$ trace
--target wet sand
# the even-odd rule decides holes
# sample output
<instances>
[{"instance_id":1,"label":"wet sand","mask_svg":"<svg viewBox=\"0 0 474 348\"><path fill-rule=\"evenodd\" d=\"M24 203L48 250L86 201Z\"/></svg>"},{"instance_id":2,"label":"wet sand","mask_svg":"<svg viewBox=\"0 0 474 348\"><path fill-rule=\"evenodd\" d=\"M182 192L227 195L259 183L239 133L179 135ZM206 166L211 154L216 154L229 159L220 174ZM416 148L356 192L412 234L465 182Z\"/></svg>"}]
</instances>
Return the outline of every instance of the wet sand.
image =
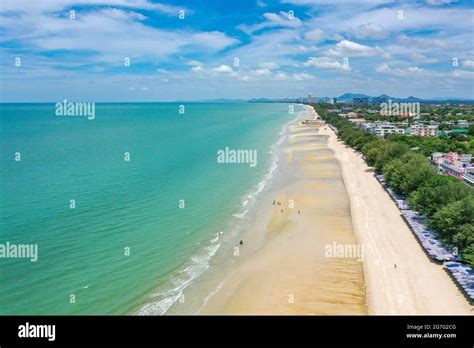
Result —
<instances>
[{"instance_id":1,"label":"wet sand","mask_svg":"<svg viewBox=\"0 0 474 348\"><path fill-rule=\"evenodd\" d=\"M247 231L247 236L263 233L263 243L257 247L257 238L245 238L240 261L226 279L220 288L201 309L199 314L367 314L362 263L355 258L329 257L325 254L326 246L335 244L353 245L357 243L352 228L349 200L343 183L341 169L332 151L327 148L327 135L321 135L317 127L313 125L302 125L297 122L289 127L287 142L282 149L284 164L278 168L280 179L277 186L267 195L268 213L260 216L266 221L256 221L255 228L261 226L262 230Z\"/></svg>"}]
</instances>

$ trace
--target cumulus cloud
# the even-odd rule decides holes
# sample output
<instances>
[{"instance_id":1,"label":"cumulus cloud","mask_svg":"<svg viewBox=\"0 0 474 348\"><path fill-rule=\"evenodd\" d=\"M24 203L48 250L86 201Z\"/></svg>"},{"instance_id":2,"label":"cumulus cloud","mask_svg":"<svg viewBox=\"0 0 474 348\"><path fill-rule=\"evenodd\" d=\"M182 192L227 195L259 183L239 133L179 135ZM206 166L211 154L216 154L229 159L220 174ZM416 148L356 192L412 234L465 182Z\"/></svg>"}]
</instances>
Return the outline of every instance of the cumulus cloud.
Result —
<instances>
[{"instance_id":1,"label":"cumulus cloud","mask_svg":"<svg viewBox=\"0 0 474 348\"><path fill-rule=\"evenodd\" d=\"M368 57L382 55L380 56L388 57L388 53L379 47L372 47L347 40L343 40L336 44L335 47L328 50L327 54L331 56L348 57Z\"/></svg>"},{"instance_id":2,"label":"cumulus cloud","mask_svg":"<svg viewBox=\"0 0 474 348\"><path fill-rule=\"evenodd\" d=\"M213 71L214 71L218 73L232 73L233 71L234 70L230 67L226 65L220 65L220 66L213 69Z\"/></svg>"},{"instance_id":3,"label":"cumulus cloud","mask_svg":"<svg viewBox=\"0 0 474 348\"><path fill-rule=\"evenodd\" d=\"M344 64L330 58L326 57L312 57L303 64L305 66L313 66L320 69L334 70L347 71L351 70L350 66L348 64Z\"/></svg>"}]
</instances>

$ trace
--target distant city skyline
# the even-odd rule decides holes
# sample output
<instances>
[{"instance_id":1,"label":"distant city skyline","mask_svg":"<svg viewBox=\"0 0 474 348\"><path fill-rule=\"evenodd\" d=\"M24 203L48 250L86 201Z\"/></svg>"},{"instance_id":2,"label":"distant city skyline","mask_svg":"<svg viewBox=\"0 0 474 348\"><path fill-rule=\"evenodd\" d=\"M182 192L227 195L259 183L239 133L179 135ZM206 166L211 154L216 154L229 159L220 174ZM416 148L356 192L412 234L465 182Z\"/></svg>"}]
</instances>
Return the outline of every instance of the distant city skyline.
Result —
<instances>
[{"instance_id":1,"label":"distant city skyline","mask_svg":"<svg viewBox=\"0 0 474 348\"><path fill-rule=\"evenodd\" d=\"M2 0L0 5L1 55L0 102L57 102L65 99L79 101L158 101L267 98L274 99L301 97L336 97L349 92L375 96L386 94L401 98L412 96L425 99L436 98L474 98L474 58L473 29L474 7L472 1L440 0L397 1L385 0L294 0L188 1L114 0L52 0L46 1Z\"/></svg>"}]
</instances>

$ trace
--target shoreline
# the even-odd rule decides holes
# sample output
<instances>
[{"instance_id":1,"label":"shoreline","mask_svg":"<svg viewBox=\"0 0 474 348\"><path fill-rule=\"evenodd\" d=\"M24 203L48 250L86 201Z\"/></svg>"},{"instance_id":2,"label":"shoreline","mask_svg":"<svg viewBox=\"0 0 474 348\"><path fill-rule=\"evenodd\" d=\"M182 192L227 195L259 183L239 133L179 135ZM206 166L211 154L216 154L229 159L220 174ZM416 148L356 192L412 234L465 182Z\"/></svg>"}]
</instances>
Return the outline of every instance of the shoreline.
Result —
<instances>
[{"instance_id":1,"label":"shoreline","mask_svg":"<svg viewBox=\"0 0 474 348\"><path fill-rule=\"evenodd\" d=\"M324 255L325 247L333 243L354 245L356 241L351 225L349 201L345 191L338 163L326 145L326 137L319 134L318 128L308 124L301 124L302 120L315 118L317 113L305 106L306 111L297 120L293 120L288 128L286 139L279 149L281 161L270 189L260 198L264 202L256 220L249 229L242 234L244 243L238 264L227 274L225 280L200 309L199 314L295 314L299 315L318 314L367 314L362 263L354 259L329 258ZM294 208L290 208L289 201L294 202Z\"/></svg>"},{"instance_id":2,"label":"shoreline","mask_svg":"<svg viewBox=\"0 0 474 348\"><path fill-rule=\"evenodd\" d=\"M171 315L196 314L222 285L223 279L222 275L232 271L235 265L240 260L232 259L232 253L234 245L238 245L238 242L249 228L256 214L268 214L260 204L266 194L269 185L273 180L273 176L278 171L278 167L283 158L279 153L279 147L286 139L288 127L299 120L306 111L303 104L293 104L300 106L301 110L295 111L290 120L286 120L277 131L278 136L274 143L270 145L270 156L265 171L255 184L248 188L240 197L240 206L224 221L221 232L211 235L209 240L202 243L201 247L190 256L191 261L200 253L212 247L216 249L206 259L206 268L182 284L175 284L177 277L183 267L178 267L171 278L167 282L168 288L156 290L155 294L169 294L159 301L149 301L133 310L131 314L140 315ZM252 238L256 248L262 242L259 236L247 236L246 240ZM250 250L241 250L242 259ZM186 265L192 263L188 261Z\"/></svg>"}]
</instances>

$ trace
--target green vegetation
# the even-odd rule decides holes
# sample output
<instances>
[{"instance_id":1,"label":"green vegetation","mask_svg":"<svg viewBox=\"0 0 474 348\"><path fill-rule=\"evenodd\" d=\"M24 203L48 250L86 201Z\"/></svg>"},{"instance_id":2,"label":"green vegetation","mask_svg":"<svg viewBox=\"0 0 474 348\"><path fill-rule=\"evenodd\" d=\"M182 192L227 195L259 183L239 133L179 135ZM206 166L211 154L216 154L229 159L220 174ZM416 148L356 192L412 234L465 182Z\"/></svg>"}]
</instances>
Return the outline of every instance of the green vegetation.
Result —
<instances>
[{"instance_id":1,"label":"green vegetation","mask_svg":"<svg viewBox=\"0 0 474 348\"><path fill-rule=\"evenodd\" d=\"M470 153L474 155L474 147L470 146L470 143L466 142L467 139L462 139L463 141L458 140L459 135L456 137L451 138L433 137L424 137L408 136L398 135L396 136L390 136L391 141L403 143L407 145L411 148L419 148L419 150L423 155L428 156L435 152L441 152L445 153L451 151L461 153Z\"/></svg>"},{"instance_id":2,"label":"green vegetation","mask_svg":"<svg viewBox=\"0 0 474 348\"><path fill-rule=\"evenodd\" d=\"M453 151L465 153L474 148L472 143L460 142L455 139L394 136L383 139L366 133L355 127L348 120L327 112L327 105L313 105L320 116L328 123L338 128L339 132L338 137L350 146L362 152L367 164L374 167L378 172L382 172L388 185L396 192L407 197L411 207L426 216L429 226L436 230L443 241L448 244L457 247L464 260L474 265L474 191L462 182L454 178L437 174L435 169L429 162L428 155L434 152L444 152Z\"/></svg>"}]
</instances>

